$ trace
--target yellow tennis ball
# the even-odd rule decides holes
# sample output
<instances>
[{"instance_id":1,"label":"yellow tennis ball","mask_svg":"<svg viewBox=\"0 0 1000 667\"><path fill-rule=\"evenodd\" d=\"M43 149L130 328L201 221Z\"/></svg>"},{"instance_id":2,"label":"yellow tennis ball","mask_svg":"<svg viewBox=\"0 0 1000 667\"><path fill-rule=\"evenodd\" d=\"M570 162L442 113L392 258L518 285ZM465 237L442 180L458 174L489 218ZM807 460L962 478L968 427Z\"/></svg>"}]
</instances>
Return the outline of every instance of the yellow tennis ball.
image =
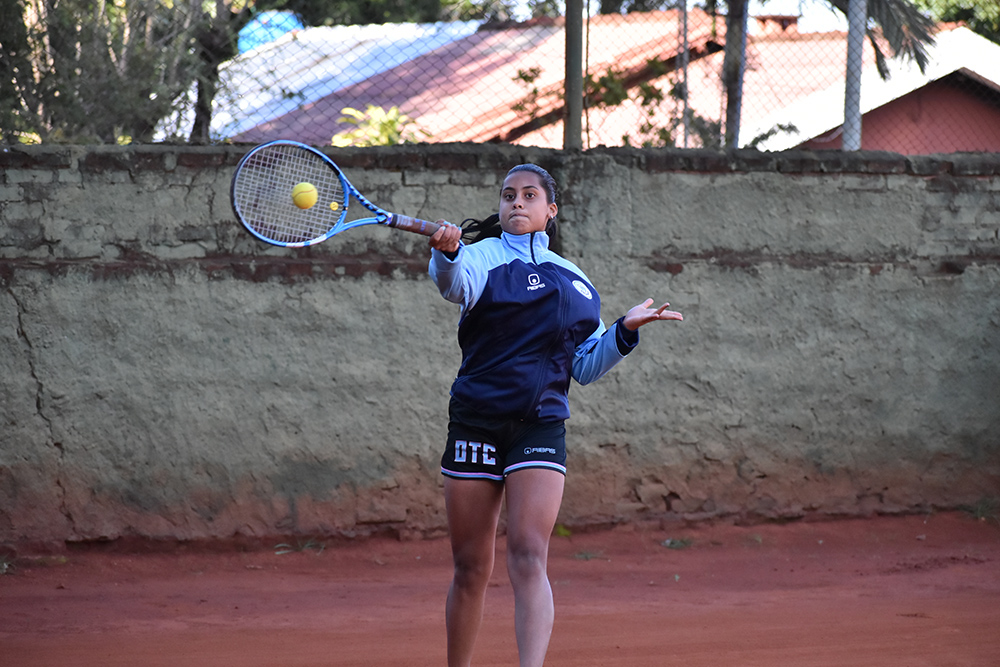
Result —
<instances>
[{"instance_id":1,"label":"yellow tennis ball","mask_svg":"<svg viewBox=\"0 0 1000 667\"><path fill-rule=\"evenodd\" d=\"M292 190L292 199L294 204L301 209L308 209L315 205L318 199L318 192L316 188L313 184L307 182L303 182L295 185Z\"/></svg>"}]
</instances>

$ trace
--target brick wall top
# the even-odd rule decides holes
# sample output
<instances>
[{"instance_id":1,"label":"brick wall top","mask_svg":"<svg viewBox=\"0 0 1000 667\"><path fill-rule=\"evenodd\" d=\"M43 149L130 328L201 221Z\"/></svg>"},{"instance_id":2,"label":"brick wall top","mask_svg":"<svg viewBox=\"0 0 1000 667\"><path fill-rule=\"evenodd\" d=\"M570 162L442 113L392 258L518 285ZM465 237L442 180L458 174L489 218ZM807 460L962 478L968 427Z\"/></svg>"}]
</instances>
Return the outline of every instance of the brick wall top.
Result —
<instances>
[{"instance_id":1,"label":"brick wall top","mask_svg":"<svg viewBox=\"0 0 1000 667\"><path fill-rule=\"evenodd\" d=\"M601 148L589 150L586 154L608 156L621 165L650 172L744 173L749 172L772 172L792 174L906 174L918 176L949 174L956 176L991 176L1000 174L1000 153L965 153L911 156L875 151L846 152L797 150L769 153L751 150ZM82 172L130 171L216 168L235 165L251 146L235 145L200 147L157 145L129 146L46 146L10 146L0 149L0 170L6 173L12 170L78 169ZM344 168L399 170L421 168L437 170L501 169L516 160L553 164L561 162L580 153L516 146L483 146L479 144L440 144L358 149L326 148L322 149Z\"/></svg>"}]
</instances>

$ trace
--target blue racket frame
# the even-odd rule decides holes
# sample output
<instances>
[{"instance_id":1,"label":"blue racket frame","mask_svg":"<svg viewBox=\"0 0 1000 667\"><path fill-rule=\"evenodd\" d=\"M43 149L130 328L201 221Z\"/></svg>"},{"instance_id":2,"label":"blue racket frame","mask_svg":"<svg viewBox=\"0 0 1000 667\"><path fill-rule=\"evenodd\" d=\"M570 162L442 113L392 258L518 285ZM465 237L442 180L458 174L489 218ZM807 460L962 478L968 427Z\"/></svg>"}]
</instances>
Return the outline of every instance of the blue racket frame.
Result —
<instances>
[{"instance_id":1,"label":"blue racket frame","mask_svg":"<svg viewBox=\"0 0 1000 667\"><path fill-rule=\"evenodd\" d=\"M257 146L241 158L234 172L230 188L230 199L235 216L254 237L269 244L285 247L303 247L320 243L346 230L367 225L378 224L430 236L440 227L437 223L392 213L375 205L358 191L332 159L314 147L292 140L275 140ZM310 183L317 188L317 202L309 208L300 208L292 201L292 190L298 183ZM352 196L372 215L347 221Z\"/></svg>"}]
</instances>

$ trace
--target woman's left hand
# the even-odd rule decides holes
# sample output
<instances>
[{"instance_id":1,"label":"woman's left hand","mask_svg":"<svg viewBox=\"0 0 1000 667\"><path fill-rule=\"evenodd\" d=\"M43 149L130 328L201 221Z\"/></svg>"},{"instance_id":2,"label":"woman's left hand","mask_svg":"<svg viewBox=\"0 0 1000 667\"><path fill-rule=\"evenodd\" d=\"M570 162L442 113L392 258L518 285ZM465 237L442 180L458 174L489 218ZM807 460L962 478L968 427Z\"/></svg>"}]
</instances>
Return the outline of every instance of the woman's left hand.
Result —
<instances>
[{"instance_id":1,"label":"woman's left hand","mask_svg":"<svg viewBox=\"0 0 1000 667\"><path fill-rule=\"evenodd\" d=\"M634 307L628 311L624 318L623 323L626 328L632 331L636 330L640 327L651 322L661 320L671 320L682 321L683 317L681 313L674 311L667 310L669 303L666 303L656 309L649 308L655 302L651 297L641 304Z\"/></svg>"}]
</instances>

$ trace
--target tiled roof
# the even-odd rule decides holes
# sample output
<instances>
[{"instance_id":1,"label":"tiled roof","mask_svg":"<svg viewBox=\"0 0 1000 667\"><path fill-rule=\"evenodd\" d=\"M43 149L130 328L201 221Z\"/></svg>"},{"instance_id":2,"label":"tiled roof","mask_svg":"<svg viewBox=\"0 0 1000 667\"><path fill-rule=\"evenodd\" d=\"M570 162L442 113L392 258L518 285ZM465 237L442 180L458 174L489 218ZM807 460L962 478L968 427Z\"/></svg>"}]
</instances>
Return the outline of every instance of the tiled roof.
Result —
<instances>
[{"instance_id":1,"label":"tiled roof","mask_svg":"<svg viewBox=\"0 0 1000 667\"><path fill-rule=\"evenodd\" d=\"M290 33L226 64L220 72L221 90L217 98L212 127L213 134L226 137L255 134L253 128L360 81L371 78L444 45L474 33L479 26L479 21L445 23L315 27ZM321 143L329 143L328 135Z\"/></svg>"},{"instance_id":2,"label":"tiled roof","mask_svg":"<svg viewBox=\"0 0 1000 667\"><path fill-rule=\"evenodd\" d=\"M311 81L295 99L275 93L273 101L253 110L252 119L241 123L233 140L249 142L291 136L307 143L328 144L334 134L348 127L337 123L344 107L399 106L433 142L498 141L559 148L563 143L564 32L562 19L543 19L524 23L480 28L473 33L469 24L450 30L437 28L438 47L425 39L421 53L392 62L377 71L352 69L349 64L366 63L367 54L404 40L404 35L383 29L377 42L343 40L339 43L310 30L299 33L301 40L327 40L329 53L322 59L297 62L296 75ZM760 17L748 40L740 136L742 146L781 125L796 130L780 132L760 144L761 149L778 150L797 145L842 125L846 33L799 33L790 17ZM647 82L668 93L681 75L675 69L680 49L679 13L674 10L639 14L593 16L587 29L587 71L597 77L612 67L633 86ZM872 46L865 41L862 109L868 111L956 70L996 88L1000 79L1000 47L959 26L949 25L938 34L938 43L930 49L931 64L924 74L906 62L892 61L895 74L886 82L876 76ZM675 145L700 146L693 124L685 143L679 102L668 94L658 106L644 106L634 98L608 109L595 104L586 112L584 147L623 145L623 136L636 145L657 128L671 126ZM724 125L725 99L720 77L723 61L724 19L691 9L688 19L689 66L687 70L689 108L698 119ZM266 73L279 68L268 60L257 60L252 66ZM295 77L287 74L274 76L274 86L288 87ZM653 58L666 65L667 73L648 65ZM281 57L295 63L294 52Z\"/></svg>"},{"instance_id":3,"label":"tiled roof","mask_svg":"<svg viewBox=\"0 0 1000 667\"><path fill-rule=\"evenodd\" d=\"M343 128L336 123L344 107L364 108L369 104L387 107L398 106L437 142L464 141L515 140L534 117L559 113L564 72L565 47L563 21L550 19L532 21L498 29L486 29L409 60L372 77L341 88L240 135L235 140L252 140L252 135L262 132L271 136L292 133L304 142L328 143L332 135ZM672 63L678 52L678 15L675 10L642 14L594 16L589 25L589 70L600 73L610 67L642 77L642 71L651 57ZM719 49L722 20L695 9L690 14L688 40L695 57ZM528 111L516 111L513 107L527 99L533 87L539 91ZM537 69L537 76L530 84L518 78L518 73Z\"/></svg>"}]
</instances>

